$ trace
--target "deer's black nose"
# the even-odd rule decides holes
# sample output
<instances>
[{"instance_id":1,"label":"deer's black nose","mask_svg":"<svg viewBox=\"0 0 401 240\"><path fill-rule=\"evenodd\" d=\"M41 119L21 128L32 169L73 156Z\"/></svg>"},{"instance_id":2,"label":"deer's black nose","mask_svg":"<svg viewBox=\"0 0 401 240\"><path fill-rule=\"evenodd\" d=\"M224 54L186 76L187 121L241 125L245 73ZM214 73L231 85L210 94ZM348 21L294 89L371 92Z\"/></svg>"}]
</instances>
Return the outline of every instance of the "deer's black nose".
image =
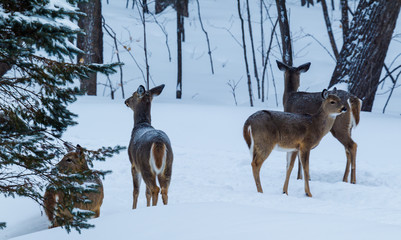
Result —
<instances>
[{"instance_id":1,"label":"deer's black nose","mask_svg":"<svg viewBox=\"0 0 401 240\"><path fill-rule=\"evenodd\" d=\"M345 108L344 106L341 110L341 112L346 112L347 110L346 106Z\"/></svg>"}]
</instances>

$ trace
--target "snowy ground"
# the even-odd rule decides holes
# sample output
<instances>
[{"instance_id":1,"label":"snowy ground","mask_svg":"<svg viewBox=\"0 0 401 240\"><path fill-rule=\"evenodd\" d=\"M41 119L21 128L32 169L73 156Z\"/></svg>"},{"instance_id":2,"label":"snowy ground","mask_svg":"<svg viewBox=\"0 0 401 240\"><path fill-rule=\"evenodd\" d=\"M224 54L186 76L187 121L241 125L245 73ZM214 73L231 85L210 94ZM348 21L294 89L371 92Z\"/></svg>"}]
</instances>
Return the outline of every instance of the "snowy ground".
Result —
<instances>
[{"instance_id":1,"label":"snowy ground","mask_svg":"<svg viewBox=\"0 0 401 240\"><path fill-rule=\"evenodd\" d=\"M357 184L353 185L341 182L345 165L345 153L343 147L329 133L311 153L311 191L314 198L307 198L304 193L303 181L296 181L295 169L291 178L288 196L281 194L285 176L285 153L274 151L261 168L261 178L264 194L257 193L252 175L249 152L242 137L242 127L246 118L259 109L282 109L281 102L283 85L281 72L273 65L276 78L279 106L276 106L273 88L270 81L269 101L254 108L249 108L245 78L241 80L237 95L240 106L235 105L226 83L229 79L238 80L244 75L241 49L228 32L220 27L230 28L236 38L240 39L236 6L232 1L203 0L201 4L205 24L211 37L216 74L211 76L204 36L197 21L196 1L190 1L190 18L186 22L187 32L184 47L184 85L183 100L175 101L175 23L173 10L169 7L159 20L165 24L169 34L173 61L169 63L164 43L164 36L156 25L148 25L149 34L151 73L156 85L166 83L166 88L160 97L155 98L152 108L152 123L156 128L164 130L170 137L174 153L173 175L169 195L169 205L147 208L143 183L137 210L132 210L132 182L128 157L126 151L104 162L95 163L95 168L113 171L104 181L105 195L100 217L91 221L97 227L78 235L75 231L69 235L61 228L47 230L48 222L38 206L30 200L21 198L13 199L0 197L0 221L7 221L8 228L0 232L0 240L12 238L19 239L131 239L135 237L141 239L252 239L270 237L276 239L398 239L401 233L401 162L397 156L401 131L401 94L397 88L386 115L380 114L387 95L379 95L373 113L362 113L360 124L353 133L354 140L358 143L357 164ZM92 149L102 146L128 145L133 122L133 112L123 104L123 100L117 91L116 100L112 101L107 97L81 97L70 109L79 115L79 125L70 128L63 137L67 140ZM325 52L312 40L304 38L295 42L296 49L306 48L296 55L295 64L312 61L312 68L302 76L301 90L319 91L327 86L334 64ZM127 27L133 36L131 46L139 61L143 60L140 53L141 39L137 13L125 8L125 1L112 0L110 5L103 6L105 16L122 40L128 40ZM295 34L303 26L305 32L310 31L328 46L328 42L322 19L320 5L309 9L298 7L299 1L288 1L291 8L292 28ZM141 76L129 55L122 53L126 63L124 71L128 95L142 83ZM111 59L110 39L105 38L106 59ZM337 26L336 30L340 42L341 32ZM391 57L397 56L397 51L390 51ZM269 11L275 15L275 5ZM103 93L103 87L99 87L99 92Z\"/></svg>"}]
</instances>

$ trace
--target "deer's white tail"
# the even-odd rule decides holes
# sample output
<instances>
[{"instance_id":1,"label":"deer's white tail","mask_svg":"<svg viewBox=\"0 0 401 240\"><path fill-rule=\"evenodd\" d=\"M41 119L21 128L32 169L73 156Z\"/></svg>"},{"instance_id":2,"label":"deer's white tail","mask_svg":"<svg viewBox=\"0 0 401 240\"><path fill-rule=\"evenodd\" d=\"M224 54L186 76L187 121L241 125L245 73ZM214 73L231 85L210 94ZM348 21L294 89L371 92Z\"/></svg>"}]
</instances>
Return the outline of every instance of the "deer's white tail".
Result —
<instances>
[{"instance_id":1,"label":"deer's white tail","mask_svg":"<svg viewBox=\"0 0 401 240\"><path fill-rule=\"evenodd\" d=\"M254 140L252 134L252 130L251 125L249 125L248 130L249 135L250 139L250 144L249 148L251 156L252 157L253 157L254 147Z\"/></svg>"},{"instance_id":2,"label":"deer's white tail","mask_svg":"<svg viewBox=\"0 0 401 240\"><path fill-rule=\"evenodd\" d=\"M351 114L351 117L350 128L356 127L359 123L360 118L360 114L362 102L363 101L356 97L350 97L347 101L349 105Z\"/></svg>"},{"instance_id":3,"label":"deer's white tail","mask_svg":"<svg viewBox=\"0 0 401 240\"><path fill-rule=\"evenodd\" d=\"M149 158L151 168L154 172L157 175L164 171L166 163L167 153L167 149L164 143L156 142L152 144L150 151L150 160Z\"/></svg>"}]
</instances>

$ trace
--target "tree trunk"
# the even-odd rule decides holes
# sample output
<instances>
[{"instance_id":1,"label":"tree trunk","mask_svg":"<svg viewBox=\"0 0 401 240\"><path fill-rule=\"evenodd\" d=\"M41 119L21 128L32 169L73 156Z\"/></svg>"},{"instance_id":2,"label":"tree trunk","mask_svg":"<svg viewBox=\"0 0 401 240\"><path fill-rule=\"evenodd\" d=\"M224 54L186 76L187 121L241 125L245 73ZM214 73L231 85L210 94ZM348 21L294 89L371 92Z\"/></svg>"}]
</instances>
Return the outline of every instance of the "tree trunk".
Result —
<instances>
[{"instance_id":1,"label":"tree trunk","mask_svg":"<svg viewBox=\"0 0 401 240\"><path fill-rule=\"evenodd\" d=\"M328 34L335 58L338 60L339 55L337 47L335 42L334 35L332 29L327 7L326 0L321 0L322 9L325 21Z\"/></svg>"},{"instance_id":2,"label":"tree trunk","mask_svg":"<svg viewBox=\"0 0 401 240\"><path fill-rule=\"evenodd\" d=\"M375 1L369 0L362 0L359 4L351 24L350 31L342 50L331 80L329 86L330 87L338 83L347 83L350 92L363 100L362 111L371 111L384 62L401 6L401 1L397 0L386 1L386 0Z\"/></svg>"},{"instance_id":3,"label":"tree trunk","mask_svg":"<svg viewBox=\"0 0 401 240\"><path fill-rule=\"evenodd\" d=\"M81 29L85 32L85 35L81 34L78 35L77 44L78 48L79 48L85 52L85 54L78 54L78 62L91 63L103 63L103 34L102 29L101 6L101 0L93 0L87 2L79 3L78 6L80 11L84 12L87 16L80 17L78 24ZM96 95L97 81L96 73L89 73L87 78L82 78L80 87L82 91L90 95Z\"/></svg>"},{"instance_id":4,"label":"tree trunk","mask_svg":"<svg viewBox=\"0 0 401 240\"><path fill-rule=\"evenodd\" d=\"M181 99L182 95L182 45L183 31L182 33L183 28L183 24L182 22L183 18L181 14L181 5L180 1L177 1L176 5L177 19L177 80L176 97L177 99Z\"/></svg>"},{"instance_id":5,"label":"tree trunk","mask_svg":"<svg viewBox=\"0 0 401 240\"><path fill-rule=\"evenodd\" d=\"M278 15L280 29L282 41L283 56L283 62L288 65L291 66L293 65L292 50L291 37L290 33L290 29L288 20L287 15L285 0L276 0L276 3Z\"/></svg>"},{"instance_id":6,"label":"tree trunk","mask_svg":"<svg viewBox=\"0 0 401 240\"><path fill-rule=\"evenodd\" d=\"M341 5L341 14L342 12L341 22L343 34L343 45L345 45L346 39L348 35L349 30L349 26L348 9L348 0L342 0L340 1Z\"/></svg>"}]
</instances>

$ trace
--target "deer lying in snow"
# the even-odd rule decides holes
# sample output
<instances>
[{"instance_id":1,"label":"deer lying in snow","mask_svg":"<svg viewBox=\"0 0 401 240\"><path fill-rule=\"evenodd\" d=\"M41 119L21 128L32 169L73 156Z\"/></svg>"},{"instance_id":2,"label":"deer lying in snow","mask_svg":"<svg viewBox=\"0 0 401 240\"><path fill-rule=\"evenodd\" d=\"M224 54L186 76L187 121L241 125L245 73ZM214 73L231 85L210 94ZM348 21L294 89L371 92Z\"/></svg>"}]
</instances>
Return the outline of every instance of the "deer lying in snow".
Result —
<instances>
[{"instance_id":1,"label":"deer lying in snow","mask_svg":"<svg viewBox=\"0 0 401 240\"><path fill-rule=\"evenodd\" d=\"M337 117L332 128L330 130L333 136L344 146L347 158L346 168L343 179L344 183L348 181L349 170L351 165L351 178L350 182L354 184L356 183L356 160L357 144L352 140L351 135L352 128L358 125L360 118L361 100L352 94L338 89L337 94L348 111ZM298 67L291 67L281 62L277 61L278 68L285 73L285 88L283 98L284 111L294 113L312 114L316 113L320 107L321 102L320 93L297 92L300 85L300 73L308 71L310 64L309 62ZM302 179L302 175L300 165L298 167L298 179ZM287 158L296 158L296 152L286 154L291 154L291 156L287 156Z\"/></svg>"},{"instance_id":2,"label":"deer lying in snow","mask_svg":"<svg viewBox=\"0 0 401 240\"><path fill-rule=\"evenodd\" d=\"M84 184L93 184L97 185L96 192L89 192L82 195L71 196L67 196L62 192L49 187L47 189L44 196L44 206L46 215L52 224L50 228L59 226L55 218L56 216L64 218L70 218L72 221L72 215L67 208L56 211L57 205L55 204L60 203L64 208L67 204L67 202L77 198L86 198L85 202L74 202L72 207L95 212L94 218L99 217L100 213L100 208L102 204L104 196L102 181L97 175L93 175L89 181ZM66 144L69 151L56 166L56 170L60 173L65 174L73 174L88 170L89 170L83 151L80 145L76 145L76 150L74 151L73 147Z\"/></svg>"},{"instance_id":3,"label":"deer lying in snow","mask_svg":"<svg viewBox=\"0 0 401 240\"><path fill-rule=\"evenodd\" d=\"M252 158L252 168L255 181L258 192L263 192L260 181L260 169L263 163L274 149L281 150L294 153L299 152L305 177L305 192L307 196L312 197L309 187L309 158L310 150L317 146L322 138L329 132L333 125L337 116L347 110L342 103L341 99L335 95L335 91L329 95L327 90L323 90L321 94L322 105L314 115L300 114L272 111L259 111L250 116L246 121L243 128L243 136L250 150ZM283 192L287 194L289 178L296 158L292 158L290 162L287 157L287 172Z\"/></svg>"},{"instance_id":4,"label":"deer lying in snow","mask_svg":"<svg viewBox=\"0 0 401 240\"><path fill-rule=\"evenodd\" d=\"M134 127L132 132L128 150L129 157L131 164L131 169L133 180L133 209L137 208L137 201L139 193L140 181L141 174L146 186L146 190L147 206L150 206L151 199L153 206L157 205L158 195L160 190L155 181L157 176L161 190L162 199L165 206L168 202L168 190L171 178L173 158L173 154L169 138L163 131L154 129L151 125L151 102L154 96L158 96L162 91L165 85L161 85L148 91L141 85L133 95L124 102L124 103L134 111Z\"/></svg>"}]
</instances>

